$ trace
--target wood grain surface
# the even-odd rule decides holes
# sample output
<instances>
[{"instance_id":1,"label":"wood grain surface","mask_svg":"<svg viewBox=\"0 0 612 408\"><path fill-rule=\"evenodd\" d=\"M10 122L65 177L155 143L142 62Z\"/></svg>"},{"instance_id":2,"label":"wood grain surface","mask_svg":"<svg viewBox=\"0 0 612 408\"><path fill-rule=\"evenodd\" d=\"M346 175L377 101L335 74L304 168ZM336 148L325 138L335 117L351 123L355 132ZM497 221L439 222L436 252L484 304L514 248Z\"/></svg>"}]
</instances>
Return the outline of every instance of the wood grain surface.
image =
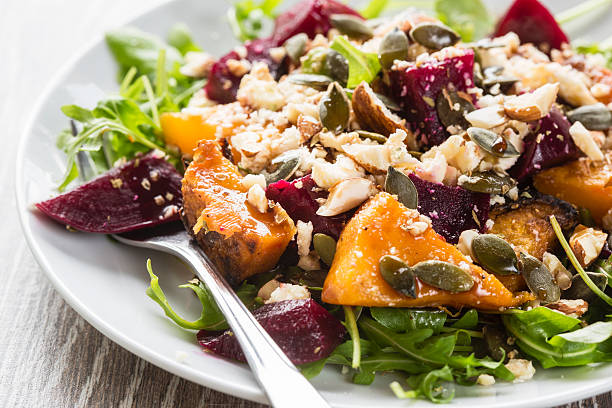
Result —
<instances>
[{"instance_id":1,"label":"wood grain surface","mask_svg":"<svg viewBox=\"0 0 612 408\"><path fill-rule=\"evenodd\" d=\"M0 0L0 153L0 213L4 216L0 230L0 407L258 407L262 406L213 391L170 374L133 355L107 339L75 313L58 295L47 280L24 241L16 214L14 194L14 159L18 142L34 103L53 75L72 54L107 29L118 25L145 8L151 7L155 2L150 0ZM569 405L569 407L612 407L611 393Z\"/></svg>"}]
</instances>

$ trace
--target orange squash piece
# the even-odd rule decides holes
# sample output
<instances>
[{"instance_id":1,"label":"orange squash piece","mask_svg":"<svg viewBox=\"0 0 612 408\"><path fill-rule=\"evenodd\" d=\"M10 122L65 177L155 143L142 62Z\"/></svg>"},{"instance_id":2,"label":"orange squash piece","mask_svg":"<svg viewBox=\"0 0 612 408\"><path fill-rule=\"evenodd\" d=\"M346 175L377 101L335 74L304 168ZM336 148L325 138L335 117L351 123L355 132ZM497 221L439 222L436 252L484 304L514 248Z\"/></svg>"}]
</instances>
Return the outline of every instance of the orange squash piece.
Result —
<instances>
[{"instance_id":1,"label":"orange squash piece","mask_svg":"<svg viewBox=\"0 0 612 408\"><path fill-rule=\"evenodd\" d=\"M244 109L238 102L225 105L217 105L205 108L191 109L186 109L181 112L163 113L160 118L162 130L166 144L178 146L180 151L185 154L192 154L197 147L200 140L214 140L228 137L232 135L235 128L243 124L246 117Z\"/></svg>"},{"instance_id":2,"label":"orange squash piece","mask_svg":"<svg viewBox=\"0 0 612 408\"><path fill-rule=\"evenodd\" d=\"M448 243L430 227L420 234L415 236L406 228L413 222L418 220L419 215L417 211L407 209L392 196L386 193L379 193L362 207L360 211L351 219L340 236L334 258L322 292L322 301L333 304L374 307L428 307L445 305L454 307L467 306L485 310L495 310L519 305L534 298L531 294L524 292L513 294L495 277L472 263L454 246ZM411 266L419 262L431 259L445 261L469 269L475 283L471 290L459 293L453 293L433 287L417 279L416 290L416 299L406 296L393 289L381 276L379 268L379 259L386 254L395 255Z\"/></svg>"},{"instance_id":3,"label":"orange squash piece","mask_svg":"<svg viewBox=\"0 0 612 408\"><path fill-rule=\"evenodd\" d=\"M594 162L586 158L581 158L563 165L545 170L535 175L533 181L535 188L542 193L549 194L566 201L576 206L589 209L593 217L600 224L602 218L612 207L612 166L610 161L612 157L612 152L607 152L603 161Z\"/></svg>"},{"instance_id":4,"label":"orange squash piece","mask_svg":"<svg viewBox=\"0 0 612 408\"><path fill-rule=\"evenodd\" d=\"M195 151L194 159L186 171L183 181L182 189L184 205L183 219L187 227L211 260L230 283L234 285L252 275L268 271L275 266L295 232L295 227L293 222L279 204L263 213L247 202L247 190L241 183L242 177L236 166L223 156L221 148L216 141L203 140Z\"/></svg>"}]
</instances>

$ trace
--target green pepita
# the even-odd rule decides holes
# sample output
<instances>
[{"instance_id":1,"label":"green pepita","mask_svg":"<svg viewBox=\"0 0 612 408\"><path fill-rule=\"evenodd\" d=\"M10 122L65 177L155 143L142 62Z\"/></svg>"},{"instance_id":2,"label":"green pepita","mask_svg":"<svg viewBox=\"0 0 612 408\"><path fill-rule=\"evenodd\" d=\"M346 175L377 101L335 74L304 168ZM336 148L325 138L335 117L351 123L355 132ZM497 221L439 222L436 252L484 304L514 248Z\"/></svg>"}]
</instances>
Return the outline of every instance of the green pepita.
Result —
<instances>
[{"instance_id":1,"label":"green pepita","mask_svg":"<svg viewBox=\"0 0 612 408\"><path fill-rule=\"evenodd\" d=\"M529 288L536 297L544 304L556 302L560 299L560 289L555 282L552 274L546 266L536 258L530 255L521 252L520 256L521 272Z\"/></svg>"},{"instance_id":2,"label":"green pepita","mask_svg":"<svg viewBox=\"0 0 612 408\"><path fill-rule=\"evenodd\" d=\"M503 275L516 274L520 273L518 269L518 259L514 250L504 239L492 234L481 234L473 238L471 245L471 250L476 262L482 266L488 272L498 275Z\"/></svg>"},{"instance_id":3,"label":"green pepita","mask_svg":"<svg viewBox=\"0 0 612 408\"><path fill-rule=\"evenodd\" d=\"M443 48L451 46L457 43L461 38L455 31L441 24L429 23L421 23L411 29L410 36L414 41L432 50L440 50Z\"/></svg>"},{"instance_id":4,"label":"green pepita","mask_svg":"<svg viewBox=\"0 0 612 408\"><path fill-rule=\"evenodd\" d=\"M313 237L313 245L315 250L321 259L326 265L331 266L332 261L333 261L336 249L336 241L331 236L324 234L320 233L316 233Z\"/></svg>"},{"instance_id":5,"label":"green pepita","mask_svg":"<svg viewBox=\"0 0 612 408\"><path fill-rule=\"evenodd\" d=\"M563 291L563 299L582 299L590 303L590 302L595 301L598 297L587 285L579 274L572 276L571 285L567 290ZM587 274L599 289L604 290L608 283L608 278L606 274L593 272L586 272Z\"/></svg>"},{"instance_id":6,"label":"green pepita","mask_svg":"<svg viewBox=\"0 0 612 408\"><path fill-rule=\"evenodd\" d=\"M396 28L385 35L379 47L378 59L381 65L384 69L389 69L395 60L406 60L408 57L408 48L409 44L408 39L405 33Z\"/></svg>"},{"instance_id":7,"label":"green pepita","mask_svg":"<svg viewBox=\"0 0 612 408\"><path fill-rule=\"evenodd\" d=\"M350 38L360 40L366 40L373 37L373 29L369 26L361 19L353 15L347 14L333 14L330 18L331 25L343 34L347 35Z\"/></svg>"},{"instance_id":8,"label":"green pepita","mask_svg":"<svg viewBox=\"0 0 612 408\"><path fill-rule=\"evenodd\" d=\"M416 298L416 282L413 270L400 259L391 255L385 255L380 258L379 264L381 275L386 282L397 291L409 297Z\"/></svg>"},{"instance_id":9,"label":"green pepita","mask_svg":"<svg viewBox=\"0 0 612 408\"><path fill-rule=\"evenodd\" d=\"M285 270L281 270L283 276L281 280L293 284L295 284L310 287L322 288L326 277L328 272L327 270L304 270L298 267L289 267Z\"/></svg>"},{"instance_id":10,"label":"green pepita","mask_svg":"<svg viewBox=\"0 0 612 408\"><path fill-rule=\"evenodd\" d=\"M397 195L399 201L408 208L412 209L416 209L418 205L418 194L414 184L407 175L391 166L389 166L385 182L385 191L390 194Z\"/></svg>"},{"instance_id":11,"label":"green pepita","mask_svg":"<svg viewBox=\"0 0 612 408\"><path fill-rule=\"evenodd\" d=\"M361 130L356 131L360 138L365 139L369 139L383 144L387 141L387 137L384 136L378 133Z\"/></svg>"},{"instance_id":12,"label":"green pepita","mask_svg":"<svg viewBox=\"0 0 612 408\"><path fill-rule=\"evenodd\" d=\"M483 332L484 338L487 348L489 355L497 361L501 360L508 353L512 350L511 346L507 344L508 335L507 335L505 330L498 326L492 325L487 325L483 327Z\"/></svg>"},{"instance_id":13,"label":"green pepita","mask_svg":"<svg viewBox=\"0 0 612 408\"><path fill-rule=\"evenodd\" d=\"M350 108L348 99L342 87L337 82L333 82L329 86L326 93L321 99L319 106L319 114L322 125L330 131L337 133L342 132L348 125L350 117Z\"/></svg>"},{"instance_id":14,"label":"green pepita","mask_svg":"<svg viewBox=\"0 0 612 408\"><path fill-rule=\"evenodd\" d=\"M499 157L516 157L521 155L512 144L496 133L489 130L475 127L469 127L467 132L471 139L473 141L484 150L494 156Z\"/></svg>"},{"instance_id":15,"label":"green pepita","mask_svg":"<svg viewBox=\"0 0 612 408\"><path fill-rule=\"evenodd\" d=\"M333 79L325 75L311 74L296 73L288 76L289 81L295 84L307 86L319 90L325 90L333 81Z\"/></svg>"},{"instance_id":16,"label":"green pepita","mask_svg":"<svg viewBox=\"0 0 612 408\"><path fill-rule=\"evenodd\" d=\"M375 93L376 96L389 110L397 112L401 111L401 107L394 101L390 98L385 95L377 93Z\"/></svg>"},{"instance_id":17,"label":"green pepita","mask_svg":"<svg viewBox=\"0 0 612 408\"><path fill-rule=\"evenodd\" d=\"M467 129L469 127L469 123L464 116L475 109L474 105L472 104L470 96L462 92L452 91L445 89L443 89L436 100L436 109L439 118L445 128L452 126L459 126L463 129Z\"/></svg>"},{"instance_id":18,"label":"green pepita","mask_svg":"<svg viewBox=\"0 0 612 408\"><path fill-rule=\"evenodd\" d=\"M283 45L285 49L287 54L293 63L295 64L299 63L300 59L305 53L308 38L307 34L303 33L299 33L288 39Z\"/></svg>"},{"instance_id":19,"label":"green pepita","mask_svg":"<svg viewBox=\"0 0 612 408\"><path fill-rule=\"evenodd\" d=\"M301 155L299 150L291 150L280 155L270 162L273 165L278 165L277 169L271 173L264 173L267 185L280 180L286 180L290 178L301 165Z\"/></svg>"},{"instance_id":20,"label":"green pepita","mask_svg":"<svg viewBox=\"0 0 612 408\"><path fill-rule=\"evenodd\" d=\"M330 49L327 53L324 64L324 73L329 76L334 80L339 82L340 84L344 86L347 84L349 73L349 66L348 61L343 55L338 52L334 50Z\"/></svg>"},{"instance_id":21,"label":"green pepita","mask_svg":"<svg viewBox=\"0 0 612 408\"><path fill-rule=\"evenodd\" d=\"M458 185L468 190L476 192L504 195L512 188L517 185L517 182L512 178L508 176L502 176L492 172L474 172L470 175L460 177L458 181Z\"/></svg>"},{"instance_id":22,"label":"green pepita","mask_svg":"<svg viewBox=\"0 0 612 408\"><path fill-rule=\"evenodd\" d=\"M588 130L606 130L612 127L612 113L602 102L590 105L582 106L567 113L567 118L572 122L580 121Z\"/></svg>"},{"instance_id":23,"label":"green pepita","mask_svg":"<svg viewBox=\"0 0 612 408\"><path fill-rule=\"evenodd\" d=\"M413 272L419 279L428 284L443 290L454 292L464 292L470 290L474 284L474 279L470 273L455 265L447 262L435 260L429 260L418 263L412 267Z\"/></svg>"}]
</instances>

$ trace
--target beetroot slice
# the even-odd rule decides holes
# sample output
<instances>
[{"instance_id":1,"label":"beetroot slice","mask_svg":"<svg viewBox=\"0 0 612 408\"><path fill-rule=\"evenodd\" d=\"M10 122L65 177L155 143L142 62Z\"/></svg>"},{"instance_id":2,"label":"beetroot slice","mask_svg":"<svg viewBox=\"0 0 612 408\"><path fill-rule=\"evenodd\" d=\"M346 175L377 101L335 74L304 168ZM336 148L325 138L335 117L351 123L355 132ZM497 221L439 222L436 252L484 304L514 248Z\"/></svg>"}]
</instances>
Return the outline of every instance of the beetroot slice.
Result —
<instances>
[{"instance_id":1,"label":"beetroot slice","mask_svg":"<svg viewBox=\"0 0 612 408\"><path fill-rule=\"evenodd\" d=\"M264 305L252 312L256 319L294 364L303 364L319 360L328 356L342 341L346 332L340 321L312 299L297 299L295 300L287 300ZM198 341L203 348L225 357L243 362L247 361L233 333L228 331L220 333L202 330L197 335Z\"/></svg>"},{"instance_id":2,"label":"beetroot slice","mask_svg":"<svg viewBox=\"0 0 612 408\"><path fill-rule=\"evenodd\" d=\"M317 188L316 184L310 175L308 175L291 182L283 180L270 184L266 190L266 197L280 204L294 221L313 222L313 233L323 233L338 239L345 224L354 212L346 213L330 217L322 216L315 214L319 207L316 199L327 197L327 193Z\"/></svg>"},{"instance_id":3,"label":"beetroot slice","mask_svg":"<svg viewBox=\"0 0 612 408\"><path fill-rule=\"evenodd\" d=\"M332 0L305 0L296 4L288 10L277 17L275 24L275 28L271 38L277 46L282 45L286 40L299 33L306 33L311 39L318 33L326 35L331 27L330 18L331 14L350 14L363 18L357 11L339 2Z\"/></svg>"},{"instance_id":4,"label":"beetroot slice","mask_svg":"<svg viewBox=\"0 0 612 408\"><path fill-rule=\"evenodd\" d=\"M134 159L120 167L111 169L103 175L71 191L51 199L36 204L37 208L46 215L61 223L81 231L101 233L119 233L157 225L179 219L179 209L182 205L181 184L182 177L171 164L155 151Z\"/></svg>"},{"instance_id":5,"label":"beetroot slice","mask_svg":"<svg viewBox=\"0 0 612 408\"><path fill-rule=\"evenodd\" d=\"M499 22L493 35L495 37L502 36L510 32L516 33L520 39L522 43L532 43L543 51L548 53L552 49L560 49L563 43L569 43L568 37L562 30L551 13L537 0L515 0L504 16Z\"/></svg>"},{"instance_id":6,"label":"beetroot slice","mask_svg":"<svg viewBox=\"0 0 612 408\"><path fill-rule=\"evenodd\" d=\"M509 174L520 182L525 182L534 174L540 171L563 163L567 161L576 159L580 156L580 152L574 143L569 133L570 123L563 113L557 108L553 106L549 114L532 125L533 129L525 138L524 151L515 165L509 170Z\"/></svg>"},{"instance_id":7,"label":"beetroot slice","mask_svg":"<svg viewBox=\"0 0 612 408\"><path fill-rule=\"evenodd\" d=\"M404 116L408 121L420 141L429 146L439 145L448 138L449 134L439 120L435 104L436 100L444 88L465 92L473 86L473 74L474 52L469 49L457 51L458 55L440 61L433 58L417 66L415 63L408 63L407 67L390 70L391 86L394 97L402 109Z\"/></svg>"},{"instance_id":8,"label":"beetroot slice","mask_svg":"<svg viewBox=\"0 0 612 408\"><path fill-rule=\"evenodd\" d=\"M433 229L450 243L457 244L461 232L470 229L476 229L484 233L490 206L490 194L472 192L458 186L447 186L443 184L430 182L420 178L412 172L409 176L413 182L418 192L418 212L431 218Z\"/></svg>"},{"instance_id":9,"label":"beetroot slice","mask_svg":"<svg viewBox=\"0 0 612 408\"><path fill-rule=\"evenodd\" d=\"M237 92L242 76L237 76L231 73L226 62L231 59L236 60L241 59L236 51L231 51L216 62L213 66L207 83L204 88L208 98L219 103L229 103L235 101ZM266 63L271 74L277 80L287 72L287 65L284 59L278 62L273 59L270 54L270 48L275 47L275 43L270 39L257 39L243 44L247 51L246 59L251 63L261 61Z\"/></svg>"}]
</instances>

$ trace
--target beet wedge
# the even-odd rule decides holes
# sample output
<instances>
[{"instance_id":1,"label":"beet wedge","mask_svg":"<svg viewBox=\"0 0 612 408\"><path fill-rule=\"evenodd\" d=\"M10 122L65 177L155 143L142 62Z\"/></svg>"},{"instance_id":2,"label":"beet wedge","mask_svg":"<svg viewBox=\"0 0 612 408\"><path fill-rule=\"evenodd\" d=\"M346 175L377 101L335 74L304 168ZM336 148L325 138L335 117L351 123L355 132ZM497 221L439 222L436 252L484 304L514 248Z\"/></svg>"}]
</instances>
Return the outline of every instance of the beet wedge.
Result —
<instances>
[{"instance_id":1,"label":"beet wedge","mask_svg":"<svg viewBox=\"0 0 612 408\"><path fill-rule=\"evenodd\" d=\"M294 364L303 364L319 360L330 355L335 348L343 341L346 331L340 321L312 299L297 299L282 301L265 305L252 312L256 319ZM235 337L231 331L220 332L213 332L202 330L197 335L199 343L204 349L227 358L244 362L247 361Z\"/></svg>"},{"instance_id":2,"label":"beet wedge","mask_svg":"<svg viewBox=\"0 0 612 408\"><path fill-rule=\"evenodd\" d=\"M42 213L59 222L80 231L111 234L120 233L153 226L179 219L179 209L182 205L181 184L182 177L173 166L158 152L152 152L128 162L120 167L112 169L103 175L71 191L46 201L35 204Z\"/></svg>"}]
</instances>

